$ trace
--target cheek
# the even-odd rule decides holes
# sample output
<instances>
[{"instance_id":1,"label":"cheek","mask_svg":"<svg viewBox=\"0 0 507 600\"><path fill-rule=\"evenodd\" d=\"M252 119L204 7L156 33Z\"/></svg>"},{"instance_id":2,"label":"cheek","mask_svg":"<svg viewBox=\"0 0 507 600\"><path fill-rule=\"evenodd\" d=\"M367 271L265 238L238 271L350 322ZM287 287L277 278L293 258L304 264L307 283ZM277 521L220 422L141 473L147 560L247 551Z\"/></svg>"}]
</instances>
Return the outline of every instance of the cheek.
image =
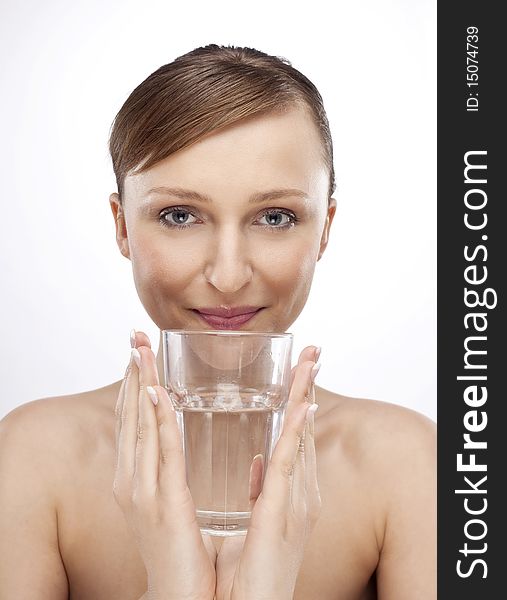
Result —
<instances>
[{"instance_id":1,"label":"cheek","mask_svg":"<svg viewBox=\"0 0 507 600\"><path fill-rule=\"evenodd\" d=\"M159 294L168 298L168 292L172 295L185 287L187 282L194 278L196 266L200 263L196 260L195 249L189 248L185 251L178 245L157 242L157 235L137 237L134 243L130 243L132 265L135 283L139 294L143 296L143 292L151 296Z\"/></svg>"},{"instance_id":2,"label":"cheek","mask_svg":"<svg viewBox=\"0 0 507 600\"><path fill-rule=\"evenodd\" d=\"M273 289L277 291L279 296L283 296L285 301L292 303L297 303L302 299L306 299L310 289L314 273L316 262L317 249L311 237L303 237L274 252L272 247L270 252L265 251L263 262L263 277L269 281Z\"/></svg>"}]
</instances>

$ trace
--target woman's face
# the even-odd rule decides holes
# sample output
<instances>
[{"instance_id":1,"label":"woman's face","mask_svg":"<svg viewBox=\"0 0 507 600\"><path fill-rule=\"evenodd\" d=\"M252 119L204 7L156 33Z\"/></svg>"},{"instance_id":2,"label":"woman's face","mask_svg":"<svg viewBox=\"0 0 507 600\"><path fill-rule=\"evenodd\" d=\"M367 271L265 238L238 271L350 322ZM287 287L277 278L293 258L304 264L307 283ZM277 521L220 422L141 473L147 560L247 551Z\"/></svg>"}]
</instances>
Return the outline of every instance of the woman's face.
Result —
<instances>
[{"instance_id":1,"label":"woman's face","mask_svg":"<svg viewBox=\"0 0 507 600\"><path fill-rule=\"evenodd\" d=\"M295 108L285 113L250 118L240 123L208 135L200 141L170 156L143 173L125 177L123 207L119 205L117 193L109 197L116 224L117 241L122 254L131 260L136 288L141 301L154 323L161 329L214 330L194 309L246 306L263 308L243 325L230 328L251 331L285 332L296 319L305 305L310 289L316 263L324 252L336 206L334 199L328 206L327 196L329 176L322 158L321 142L315 125L304 110Z\"/></svg>"}]
</instances>

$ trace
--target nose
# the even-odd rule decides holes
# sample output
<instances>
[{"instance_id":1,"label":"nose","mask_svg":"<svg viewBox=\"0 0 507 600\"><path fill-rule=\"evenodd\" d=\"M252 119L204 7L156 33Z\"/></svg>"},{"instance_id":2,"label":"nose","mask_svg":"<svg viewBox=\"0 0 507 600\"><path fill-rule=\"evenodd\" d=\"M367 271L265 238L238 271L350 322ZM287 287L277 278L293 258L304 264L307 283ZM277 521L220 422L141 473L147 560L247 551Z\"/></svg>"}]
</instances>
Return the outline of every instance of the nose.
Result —
<instances>
[{"instance_id":1,"label":"nose","mask_svg":"<svg viewBox=\"0 0 507 600\"><path fill-rule=\"evenodd\" d=\"M218 233L210 246L204 273L207 281L224 294L233 294L239 291L252 279L253 273L250 254L247 241L237 227L225 227Z\"/></svg>"}]
</instances>

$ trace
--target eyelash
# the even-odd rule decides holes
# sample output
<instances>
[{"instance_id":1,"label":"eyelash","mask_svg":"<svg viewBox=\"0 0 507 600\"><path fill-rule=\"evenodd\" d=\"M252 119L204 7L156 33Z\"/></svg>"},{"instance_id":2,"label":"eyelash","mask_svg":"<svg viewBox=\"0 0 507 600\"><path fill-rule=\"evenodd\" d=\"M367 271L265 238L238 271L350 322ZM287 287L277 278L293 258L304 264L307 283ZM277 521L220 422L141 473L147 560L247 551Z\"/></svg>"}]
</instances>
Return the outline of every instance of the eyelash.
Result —
<instances>
[{"instance_id":1,"label":"eyelash","mask_svg":"<svg viewBox=\"0 0 507 600\"><path fill-rule=\"evenodd\" d=\"M275 213L281 213L289 217L290 221L284 225L278 226L262 225L260 226L271 231L284 230L290 228L299 221L299 218L293 213L284 209L270 208L262 213L261 218L264 216ZM194 216L192 212L187 207L181 206L175 206L162 211L159 216L159 222L164 226L173 229L188 229L193 224L187 225L188 224L179 225L175 223L171 223L164 218L174 212L186 212Z\"/></svg>"}]
</instances>

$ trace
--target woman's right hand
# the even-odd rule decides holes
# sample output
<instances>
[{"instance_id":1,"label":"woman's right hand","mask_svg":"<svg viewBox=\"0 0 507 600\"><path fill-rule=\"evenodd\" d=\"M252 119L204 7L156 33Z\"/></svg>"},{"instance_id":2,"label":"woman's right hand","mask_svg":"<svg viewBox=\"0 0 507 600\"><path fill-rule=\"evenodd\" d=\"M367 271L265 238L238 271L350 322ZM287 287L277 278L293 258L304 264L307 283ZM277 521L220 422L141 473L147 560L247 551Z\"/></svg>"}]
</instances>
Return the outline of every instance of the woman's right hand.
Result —
<instances>
[{"instance_id":1,"label":"woman's right hand","mask_svg":"<svg viewBox=\"0 0 507 600\"><path fill-rule=\"evenodd\" d=\"M215 570L216 552L209 536L201 534L196 519L195 506L186 482L185 465L181 439L171 401L166 390L159 384L155 358L148 337L138 331L131 359L121 386L115 411L116 419L116 468L113 489L114 496L134 535L147 572L148 590L144 598L156 600L212 600L215 594L216 576ZM152 386L156 393L156 407L150 396L147 386Z\"/></svg>"}]
</instances>

